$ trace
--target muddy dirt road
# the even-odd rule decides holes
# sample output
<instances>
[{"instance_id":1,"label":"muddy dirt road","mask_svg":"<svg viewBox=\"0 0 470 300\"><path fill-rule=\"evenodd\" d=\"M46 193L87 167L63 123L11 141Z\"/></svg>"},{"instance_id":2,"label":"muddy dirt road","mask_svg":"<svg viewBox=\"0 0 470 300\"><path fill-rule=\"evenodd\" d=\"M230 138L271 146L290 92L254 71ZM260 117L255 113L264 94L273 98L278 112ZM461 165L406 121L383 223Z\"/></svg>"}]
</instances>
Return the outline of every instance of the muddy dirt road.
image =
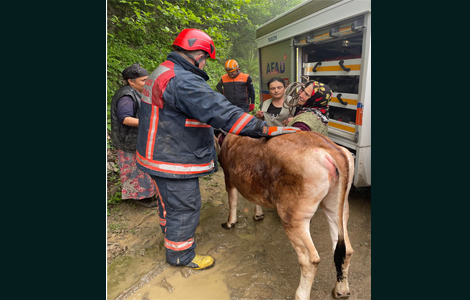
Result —
<instances>
[{"instance_id":1,"label":"muddy dirt road","mask_svg":"<svg viewBox=\"0 0 470 300\"><path fill-rule=\"evenodd\" d=\"M202 202L200 222L196 232L197 254L211 254L216 260L215 266L209 270L195 271L180 267L174 267L166 263L163 236L158 224L157 208L148 209L126 202L109 209L107 239L107 290L108 300L205 299L248 299L293 299L300 279L300 269L295 252L288 240L276 211L272 209L264 209L264 221L254 222L252 218L254 205L240 196L238 208L238 223L234 229L228 230L222 228L221 223L226 221L228 216L227 194L224 187L223 174L221 169L218 173L200 179ZM350 280L351 300L371 299L371 204L370 195L360 194L353 188L349 196L350 208L350 216L348 226L351 241L354 251L349 272ZM333 254L327 221L320 208L313 218L310 229L312 238L321 260L311 292L311 299L334 299L331 295L336 275L333 260Z\"/></svg>"}]
</instances>

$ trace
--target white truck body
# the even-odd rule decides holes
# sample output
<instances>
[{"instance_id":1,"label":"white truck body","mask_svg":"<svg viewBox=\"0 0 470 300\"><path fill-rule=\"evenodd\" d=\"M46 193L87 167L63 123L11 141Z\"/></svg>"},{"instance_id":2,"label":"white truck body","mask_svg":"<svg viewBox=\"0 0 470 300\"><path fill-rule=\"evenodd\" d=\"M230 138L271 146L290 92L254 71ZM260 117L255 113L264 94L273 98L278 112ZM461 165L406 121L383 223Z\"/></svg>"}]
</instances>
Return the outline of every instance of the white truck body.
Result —
<instances>
[{"instance_id":1,"label":"white truck body","mask_svg":"<svg viewBox=\"0 0 470 300\"><path fill-rule=\"evenodd\" d=\"M283 14L257 28L257 45L259 57L260 83L260 98L262 102L270 97L266 83L273 77L281 77L289 84L295 81L300 82L302 76L308 75L312 79L329 85L333 92L330 108L329 137L336 143L349 149L355 155L355 174L353 184L357 187L371 186L371 0L313 0L306 1Z\"/></svg>"}]
</instances>

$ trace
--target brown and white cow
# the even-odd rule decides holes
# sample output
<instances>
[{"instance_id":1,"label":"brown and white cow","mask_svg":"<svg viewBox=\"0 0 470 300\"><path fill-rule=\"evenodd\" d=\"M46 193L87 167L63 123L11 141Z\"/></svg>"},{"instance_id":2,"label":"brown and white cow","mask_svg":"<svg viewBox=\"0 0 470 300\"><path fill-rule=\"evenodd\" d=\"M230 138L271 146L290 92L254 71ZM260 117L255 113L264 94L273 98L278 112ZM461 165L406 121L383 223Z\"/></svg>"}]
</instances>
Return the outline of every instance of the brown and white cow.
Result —
<instances>
[{"instance_id":1,"label":"brown and white cow","mask_svg":"<svg viewBox=\"0 0 470 300\"><path fill-rule=\"evenodd\" d=\"M327 137L315 132L301 132L290 134L286 134L268 139L264 138L258 139L230 134L224 139L221 147L217 147L219 162L224 171L226 188L228 194L230 210L228 221L221 225L226 229L232 228L236 224L238 192L248 200L256 204L254 219L259 220L263 218L261 207L276 208L288 238L297 253L301 271L300 283L295 294L296 299L310 299L310 292L320 258L310 235L310 221L319 205L325 213L328 221L333 244L334 258L337 274L337 278L333 293L334 298L348 298L350 294L348 282L348 270L353 250L348 236L347 225L349 214L348 196L354 173L354 160L349 151L333 142Z\"/></svg>"}]
</instances>

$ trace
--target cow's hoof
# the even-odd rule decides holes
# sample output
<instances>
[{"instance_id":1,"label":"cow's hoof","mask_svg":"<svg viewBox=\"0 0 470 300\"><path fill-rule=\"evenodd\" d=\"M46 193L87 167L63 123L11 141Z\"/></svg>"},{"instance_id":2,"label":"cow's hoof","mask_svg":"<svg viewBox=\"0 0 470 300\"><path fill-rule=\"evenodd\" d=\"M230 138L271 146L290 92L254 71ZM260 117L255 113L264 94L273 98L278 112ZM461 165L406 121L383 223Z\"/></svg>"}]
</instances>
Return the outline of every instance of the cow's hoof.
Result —
<instances>
[{"instance_id":1,"label":"cow's hoof","mask_svg":"<svg viewBox=\"0 0 470 300\"><path fill-rule=\"evenodd\" d=\"M260 221L264 219L264 214L260 215L253 215L254 222L255 221Z\"/></svg>"},{"instance_id":2,"label":"cow's hoof","mask_svg":"<svg viewBox=\"0 0 470 300\"><path fill-rule=\"evenodd\" d=\"M333 298L338 299L348 299L350 295L350 292L349 292L346 294L337 293L335 290L335 288L333 288L332 293Z\"/></svg>"},{"instance_id":3,"label":"cow's hoof","mask_svg":"<svg viewBox=\"0 0 470 300\"><path fill-rule=\"evenodd\" d=\"M222 223L221 226L225 229L230 229L235 226L235 223L231 223L229 228L228 224L227 226L227 223Z\"/></svg>"}]
</instances>

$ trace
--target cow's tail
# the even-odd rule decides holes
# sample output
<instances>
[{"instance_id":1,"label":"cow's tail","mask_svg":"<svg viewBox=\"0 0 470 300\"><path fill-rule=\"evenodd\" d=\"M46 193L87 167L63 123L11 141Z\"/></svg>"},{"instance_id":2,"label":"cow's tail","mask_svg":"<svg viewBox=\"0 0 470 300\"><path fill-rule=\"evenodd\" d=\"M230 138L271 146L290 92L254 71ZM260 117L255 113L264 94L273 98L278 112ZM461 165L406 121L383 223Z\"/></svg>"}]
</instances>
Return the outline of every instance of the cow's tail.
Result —
<instances>
[{"instance_id":1,"label":"cow's tail","mask_svg":"<svg viewBox=\"0 0 470 300\"><path fill-rule=\"evenodd\" d=\"M341 167L337 164L336 166L339 177L338 213L337 217L338 223L338 239L334 253L334 261L337 273L337 280L342 282L343 276L342 266L346 256L346 247L344 233L345 223L343 219L345 206L351 185L354 172L354 161L350 152L343 147L339 147L340 149L338 157L342 162Z\"/></svg>"}]
</instances>

